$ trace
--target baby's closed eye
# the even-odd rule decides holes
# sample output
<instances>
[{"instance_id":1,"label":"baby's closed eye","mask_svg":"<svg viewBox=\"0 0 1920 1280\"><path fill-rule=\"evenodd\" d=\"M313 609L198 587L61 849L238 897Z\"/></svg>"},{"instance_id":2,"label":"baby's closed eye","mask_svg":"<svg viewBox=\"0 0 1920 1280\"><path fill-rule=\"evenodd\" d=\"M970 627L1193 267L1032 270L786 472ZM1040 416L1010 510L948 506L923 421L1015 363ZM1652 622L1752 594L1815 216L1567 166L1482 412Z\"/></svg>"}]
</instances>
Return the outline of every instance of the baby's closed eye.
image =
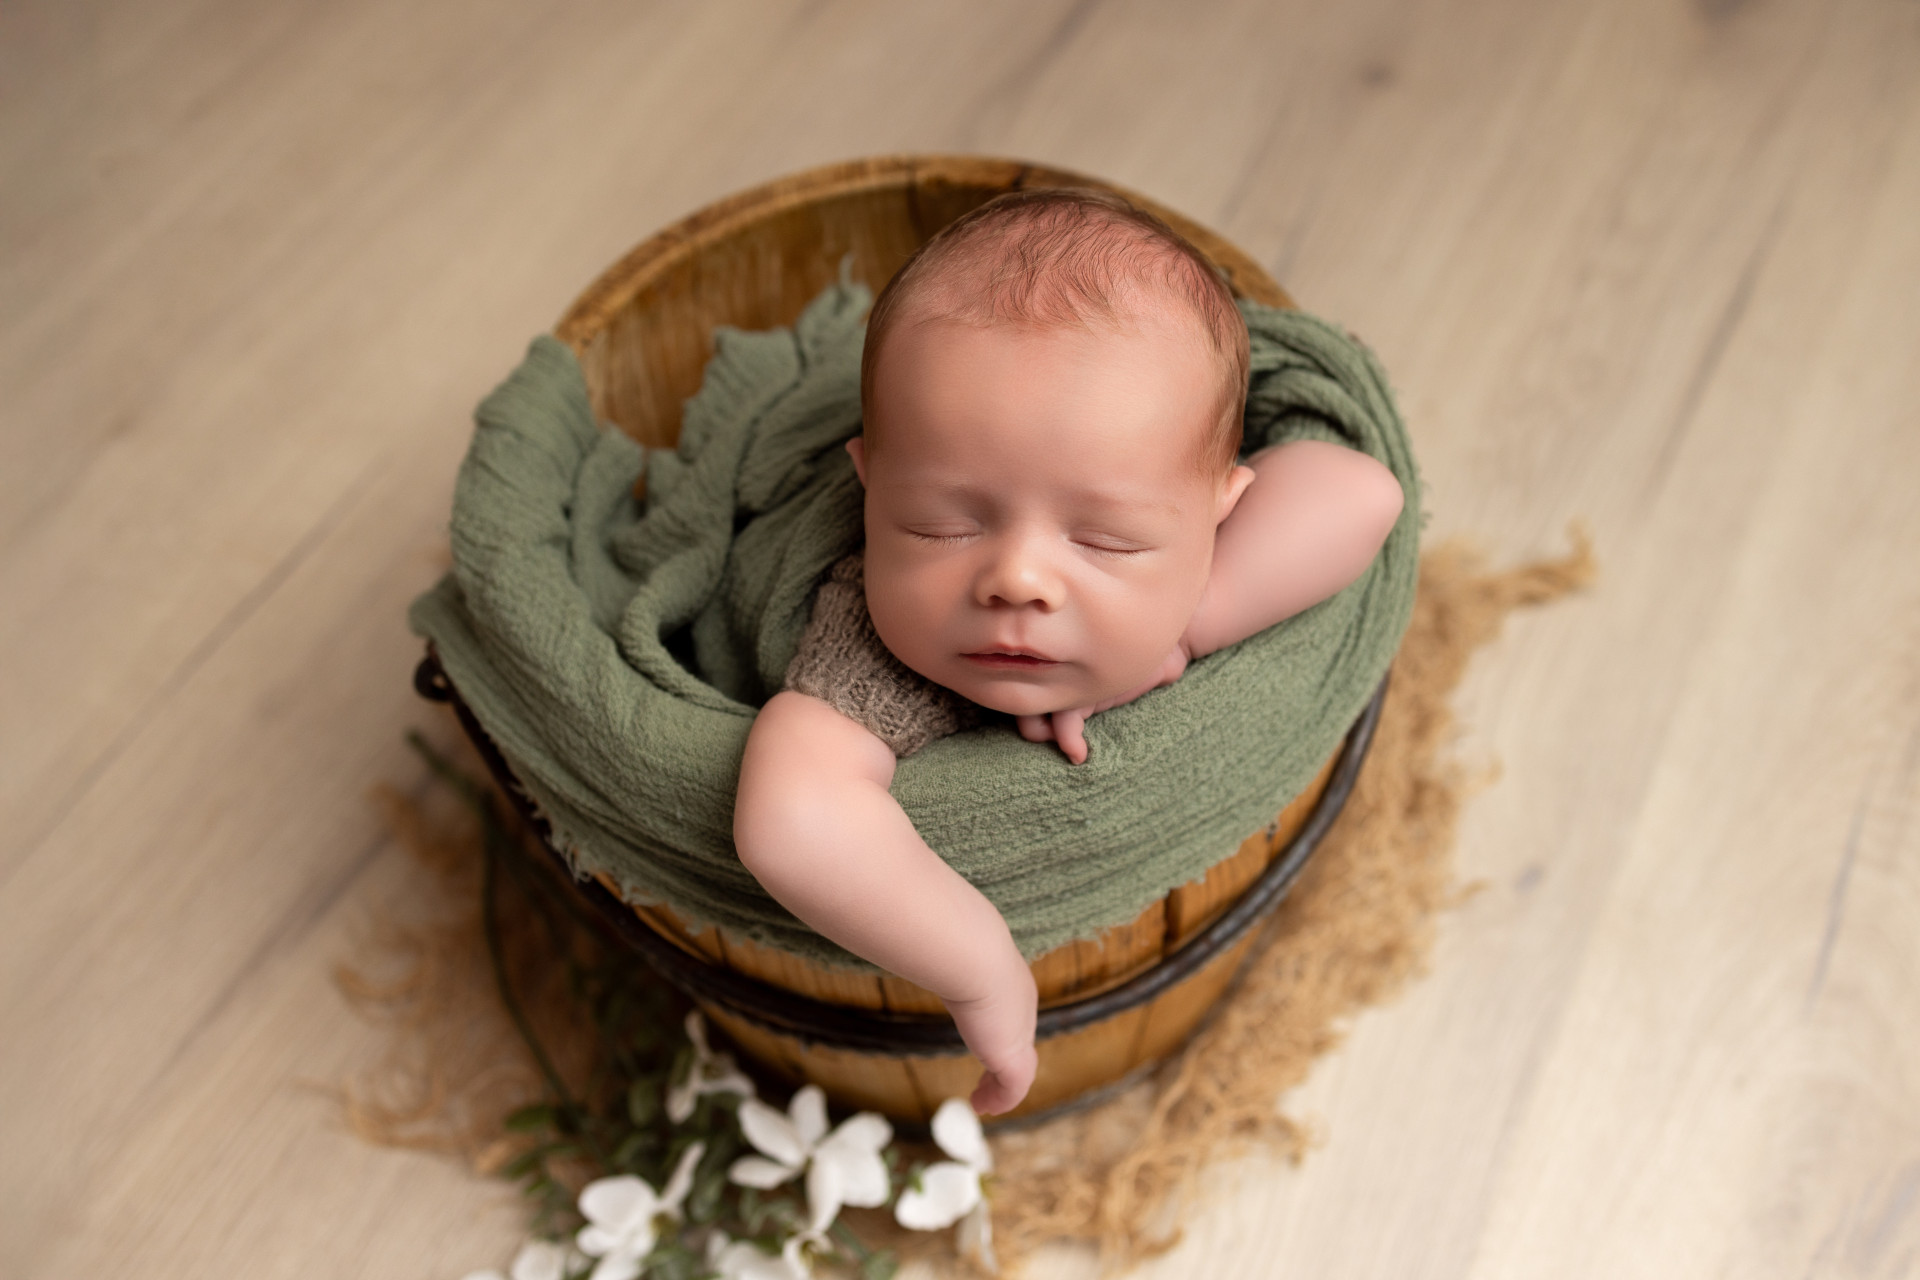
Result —
<instances>
[{"instance_id":1,"label":"baby's closed eye","mask_svg":"<svg viewBox=\"0 0 1920 1280\"><path fill-rule=\"evenodd\" d=\"M1072 538L1075 544L1098 555L1122 558L1137 556L1153 549L1152 545L1146 542L1109 535L1095 534L1077 534Z\"/></svg>"}]
</instances>

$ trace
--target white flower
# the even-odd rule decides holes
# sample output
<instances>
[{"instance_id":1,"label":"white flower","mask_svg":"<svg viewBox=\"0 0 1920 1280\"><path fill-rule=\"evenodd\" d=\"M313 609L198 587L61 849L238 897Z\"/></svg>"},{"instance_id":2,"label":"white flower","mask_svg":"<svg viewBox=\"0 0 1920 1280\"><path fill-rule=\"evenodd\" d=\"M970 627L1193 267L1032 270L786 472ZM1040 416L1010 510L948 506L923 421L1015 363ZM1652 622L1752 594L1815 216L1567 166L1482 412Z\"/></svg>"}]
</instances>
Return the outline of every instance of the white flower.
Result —
<instances>
[{"instance_id":1,"label":"white flower","mask_svg":"<svg viewBox=\"0 0 1920 1280\"><path fill-rule=\"evenodd\" d=\"M583 1260L582 1255L571 1247L550 1241L530 1240L523 1245L517 1254L506 1277L496 1270L473 1271L463 1280L564 1280L570 1270Z\"/></svg>"},{"instance_id":2,"label":"white flower","mask_svg":"<svg viewBox=\"0 0 1920 1280\"><path fill-rule=\"evenodd\" d=\"M999 1271L992 1244L992 1225L989 1207L984 1199L961 1220L956 1235L956 1248L962 1256L972 1254L987 1273L997 1275Z\"/></svg>"},{"instance_id":3,"label":"white flower","mask_svg":"<svg viewBox=\"0 0 1920 1280\"><path fill-rule=\"evenodd\" d=\"M656 1193L651 1186L633 1174L594 1180L582 1190L578 1209L588 1221L575 1238L579 1248L586 1255L599 1258L589 1280L635 1280L655 1243L663 1218L677 1222L681 1216L680 1207L691 1188L694 1167L704 1151L704 1144L696 1142L685 1152L669 1178L664 1191Z\"/></svg>"},{"instance_id":4,"label":"white flower","mask_svg":"<svg viewBox=\"0 0 1920 1280\"><path fill-rule=\"evenodd\" d=\"M751 1242L731 1240L722 1233L716 1232L709 1238L707 1249L707 1265L725 1280L809 1280L812 1274L811 1263L805 1251L808 1244L824 1244L824 1240L809 1231L786 1239L779 1255L769 1255Z\"/></svg>"},{"instance_id":5,"label":"white flower","mask_svg":"<svg viewBox=\"0 0 1920 1280\"><path fill-rule=\"evenodd\" d=\"M747 1099L755 1095L755 1086L737 1067L731 1054L715 1054L709 1048L701 1015L696 1009L688 1013L685 1024L686 1033L694 1049L692 1063L684 1079L670 1086L665 1103L666 1113L674 1125L682 1125L690 1118L701 1095L709 1093L736 1093Z\"/></svg>"},{"instance_id":6,"label":"white flower","mask_svg":"<svg viewBox=\"0 0 1920 1280\"><path fill-rule=\"evenodd\" d=\"M989 1271L998 1271L991 1244L991 1218L982 1183L992 1170L992 1157L976 1114L965 1100L956 1097L943 1102L930 1125L936 1144L952 1159L929 1166L920 1172L917 1185L902 1191L894 1209L897 1222L914 1230L935 1230L960 1222L957 1245L961 1253L974 1253Z\"/></svg>"},{"instance_id":7,"label":"white flower","mask_svg":"<svg viewBox=\"0 0 1920 1280\"><path fill-rule=\"evenodd\" d=\"M873 1207L885 1204L890 1192L890 1180L880 1152L892 1139L891 1125L876 1112L857 1113L828 1134L824 1094L817 1085L807 1085L796 1093L785 1115L755 1098L742 1101L738 1116L743 1134L763 1156L743 1156L732 1165L728 1176L736 1183L761 1189L774 1188L806 1170L806 1193L815 1233L823 1233L844 1205Z\"/></svg>"}]
</instances>

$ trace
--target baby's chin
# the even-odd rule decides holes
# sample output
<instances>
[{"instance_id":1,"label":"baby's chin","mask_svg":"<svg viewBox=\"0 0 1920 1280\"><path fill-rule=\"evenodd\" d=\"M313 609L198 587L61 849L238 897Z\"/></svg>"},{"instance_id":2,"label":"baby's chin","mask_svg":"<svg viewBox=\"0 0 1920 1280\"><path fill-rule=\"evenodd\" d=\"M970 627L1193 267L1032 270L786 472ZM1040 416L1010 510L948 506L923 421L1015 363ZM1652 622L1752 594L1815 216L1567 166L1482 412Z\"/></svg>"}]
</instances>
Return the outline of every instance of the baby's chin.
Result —
<instances>
[{"instance_id":1,"label":"baby's chin","mask_svg":"<svg viewBox=\"0 0 1920 1280\"><path fill-rule=\"evenodd\" d=\"M992 710L1012 715L1046 715L1075 708L1092 706L1119 695L1124 689L1107 692L1081 687L1078 681L1071 687L1036 681L1021 681L973 677L965 678L947 686L974 703Z\"/></svg>"},{"instance_id":2,"label":"baby's chin","mask_svg":"<svg viewBox=\"0 0 1920 1280\"><path fill-rule=\"evenodd\" d=\"M1045 715L1074 706L1092 704L1077 702L1064 702L1058 694L1048 696L1037 690L1023 690L1005 691L992 689L977 691L958 689L962 696L988 709L1012 715Z\"/></svg>"}]
</instances>

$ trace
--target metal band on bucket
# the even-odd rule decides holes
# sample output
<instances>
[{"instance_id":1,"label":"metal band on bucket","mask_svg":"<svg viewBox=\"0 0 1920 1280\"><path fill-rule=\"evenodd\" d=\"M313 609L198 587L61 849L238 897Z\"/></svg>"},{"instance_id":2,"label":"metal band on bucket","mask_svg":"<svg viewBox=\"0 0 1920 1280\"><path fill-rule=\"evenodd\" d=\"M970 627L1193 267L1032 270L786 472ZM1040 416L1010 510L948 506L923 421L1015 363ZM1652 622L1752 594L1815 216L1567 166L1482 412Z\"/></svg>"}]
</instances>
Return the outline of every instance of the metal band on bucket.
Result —
<instances>
[{"instance_id":1,"label":"metal band on bucket","mask_svg":"<svg viewBox=\"0 0 1920 1280\"><path fill-rule=\"evenodd\" d=\"M671 983L697 1001L804 1044L895 1056L938 1057L962 1055L968 1051L951 1019L939 1015L898 1013L833 1004L751 977L693 955L662 936L596 879L574 882L600 921ZM1388 684L1384 679L1343 740L1331 777L1304 825L1230 907L1157 964L1106 991L1039 1009L1036 1033L1039 1041L1083 1029L1146 1003L1186 980L1228 949L1280 903L1339 814L1351 792L1374 735ZM561 870L572 873L503 757L454 688L430 647L414 674L415 690L425 699L450 704L502 790Z\"/></svg>"}]
</instances>

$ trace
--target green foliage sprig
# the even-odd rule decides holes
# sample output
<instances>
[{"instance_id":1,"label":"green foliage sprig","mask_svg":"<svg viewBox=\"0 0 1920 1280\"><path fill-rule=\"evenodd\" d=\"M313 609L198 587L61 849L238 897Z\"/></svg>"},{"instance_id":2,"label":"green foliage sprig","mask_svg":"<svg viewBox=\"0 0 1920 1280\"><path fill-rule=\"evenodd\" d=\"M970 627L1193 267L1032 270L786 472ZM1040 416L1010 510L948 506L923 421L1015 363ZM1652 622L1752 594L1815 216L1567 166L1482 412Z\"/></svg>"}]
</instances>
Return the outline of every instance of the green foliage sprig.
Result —
<instances>
[{"instance_id":1,"label":"green foliage sprig","mask_svg":"<svg viewBox=\"0 0 1920 1280\"><path fill-rule=\"evenodd\" d=\"M758 1099L754 1086L726 1054L709 1049L700 1017L675 990L600 941L594 922L572 891L503 817L494 789L461 771L416 733L408 740L429 767L472 810L482 836L481 925L500 1000L543 1083L543 1097L510 1113L503 1126L526 1143L500 1172L519 1185L532 1207L532 1236L510 1268L513 1280L805 1280L817 1265L833 1265L867 1280L888 1280L898 1267L893 1252L869 1247L837 1216L841 1203L892 1205L903 1224L927 1230L962 1220L962 1234L984 1263L993 1265L982 1188L991 1165L977 1122L963 1102L949 1101L935 1121L936 1138L961 1162L901 1169L888 1124L874 1113L862 1113L829 1132L818 1088L802 1089L784 1115ZM571 1088L516 993L509 956L509 912L529 944L564 970L564 990L587 1027L589 1078ZM802 1171L825 1160L843 1163L823 1184L867 1188L822 1205ZM474 1272L467 1280L499 1277L499 1272Z\"/></svg>"}]
</instances>

